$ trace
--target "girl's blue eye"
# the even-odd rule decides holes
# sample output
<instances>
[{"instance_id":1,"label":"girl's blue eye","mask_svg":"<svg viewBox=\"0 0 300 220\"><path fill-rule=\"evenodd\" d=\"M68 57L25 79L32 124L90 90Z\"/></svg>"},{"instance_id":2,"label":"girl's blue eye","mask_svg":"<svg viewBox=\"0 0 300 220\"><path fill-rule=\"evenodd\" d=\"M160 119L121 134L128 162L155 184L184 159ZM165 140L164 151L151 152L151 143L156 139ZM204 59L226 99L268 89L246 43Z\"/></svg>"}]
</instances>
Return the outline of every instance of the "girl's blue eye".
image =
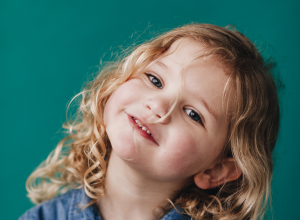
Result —
<instances>
[{"instance_id":1,"label":"girl's blue eye","mask_svg":"<svg viewBox=\"0 0 300 220\"><path fill-rule=\"evenodd\" d=\"M159 79L152 75L151 74L147 74L148 77L152 84L157 87L161 89L162 89L162 84Z\"/></svg>"},{"instance_id":2,"label":"girl's blue eye","mask_svg":"<svg viewBox=\"0 0 300 220\"><path fill-rule=\"evenodd\" d=\"M188 108L184 109L184 110L191 119L203 125L203 123L201 119L201 118L198 113L197 113L193 110L191 109L187 109Z\"/></svg>"}]
</instances>

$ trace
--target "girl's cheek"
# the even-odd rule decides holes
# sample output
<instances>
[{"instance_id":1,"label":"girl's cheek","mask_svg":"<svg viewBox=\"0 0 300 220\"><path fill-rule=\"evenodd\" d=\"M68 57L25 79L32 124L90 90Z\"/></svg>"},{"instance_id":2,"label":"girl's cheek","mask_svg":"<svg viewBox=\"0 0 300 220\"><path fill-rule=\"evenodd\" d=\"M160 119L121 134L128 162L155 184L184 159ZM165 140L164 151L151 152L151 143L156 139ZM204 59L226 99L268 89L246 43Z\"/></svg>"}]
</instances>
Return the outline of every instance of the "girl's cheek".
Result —
<instances>
[{"instance_id":1,"label":"girl's cheek","mask_svg":"<svg viewBox=\"0 0 300 220\"><path fill-rule=\"evenodd\" d=\"M186 139L181 139L181 141L173 142L172 147L173 145L173 149L169 150L170 151L169 155L166 159L168 166L167 170L174 173L174 175L184 175L182 176L190 175L195 172L196 172L199 159L200 160L201 160L201 156L197 148L198 147L196 142L195 142L193 138L189 137L189 135L186 135Z\"/></svg>"},{"instance_id":2,"label":"girl's cheek","mask_svg":"<svg viewBox=\"0 0 300 220\"><path fill-rule=\"evenodd\" d=\"M138 95L142 90L142 86L137 83L137 79L132 79L126 82L116 89L116 91L111 95L114 95L114 99L117 99L118 103L125 103L129 101L133 101L131 100Z\"/></svg>"},{"instance_id":3,"label":"girl's cheek","mask_svg":"<svg viewBox=\"0 0 300 220\"><path fill-rule=\"evenodd\" d=\"M122 104L128 100L128 98L132 92L130 88L129 81L127 81L122 85L117 88L111 95L108 99L104 109L104 115L106 115L109 111L113 111L115 109L122 107Z\"/></svg>"},{"instance_id":4,"label":"girl's cheek","mask_svg":"<svg viewBox=\"0 0 300 220\"><path fill-rule=\"evenodd\" d=\"M188 178L194 174L193 162L187 157L182 157L182 155L178 156L176 155L168 161L167 162L166 160L167 164L164 175L168 176L169 179Z\"/></svg>"},{"instance_id":5,"label":"girl's cheek","mask_svg":"<svg viewBox=\"0 0 300 220\"><path fill-rule=\"evenodd\" d=\"M109 122L109 117L110 119L112 112L113 114L113 110L118 106L114 106L116 102L116 90L108 99L105 105L104 110L104 123L106 127Z\"/></svg>"}]
</instances>

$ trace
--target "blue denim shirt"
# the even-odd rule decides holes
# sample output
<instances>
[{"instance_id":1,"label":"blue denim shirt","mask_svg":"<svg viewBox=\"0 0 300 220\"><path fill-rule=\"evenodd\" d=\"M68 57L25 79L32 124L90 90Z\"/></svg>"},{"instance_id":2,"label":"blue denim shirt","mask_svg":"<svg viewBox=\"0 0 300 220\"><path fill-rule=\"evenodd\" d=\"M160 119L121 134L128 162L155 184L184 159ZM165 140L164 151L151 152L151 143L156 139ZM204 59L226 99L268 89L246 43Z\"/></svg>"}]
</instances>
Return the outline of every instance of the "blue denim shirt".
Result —
<instances>
[{"instance_id":1,"label":"blue denim shirt","mask_svg":"<svg viewBox=\"0 0 300 220\"><path fill-rule=\"evenodd\" d=\"M36 206L29 210L20 217L19 220L58 220L56 219L63 220L102 220L102 219L97 209L95 204L90 206L83 210L79 209L81 208L76 205L83 204L88 204L91 200L85 193L83 189L79 189L75 190L72 190L62 195L56 197L39 205ZM163 217L162 220L188 220L192 219L184 215L180 215L175 209L173 209Z\"/></svg>"}]
</instances>

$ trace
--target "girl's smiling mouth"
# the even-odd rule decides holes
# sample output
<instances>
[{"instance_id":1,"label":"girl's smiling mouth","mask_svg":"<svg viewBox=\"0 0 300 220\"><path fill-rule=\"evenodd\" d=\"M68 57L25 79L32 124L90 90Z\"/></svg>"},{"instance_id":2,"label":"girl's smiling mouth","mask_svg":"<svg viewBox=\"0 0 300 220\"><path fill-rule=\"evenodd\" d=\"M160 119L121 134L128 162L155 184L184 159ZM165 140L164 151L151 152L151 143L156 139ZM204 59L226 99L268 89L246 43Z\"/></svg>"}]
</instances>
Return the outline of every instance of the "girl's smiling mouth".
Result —
<instances>
[{"instance_id":1,"label":"girl's smiling mouth","mask_svg":"<svg viewBox=\"0 0 300 220\"><path fill-rule=\"evenodd\" d=\"M153 142L157 145L159 145L158 144L153 137L153 136L149 127L143 124L142 124L141 120L140 120L133 116L129 115L128 114L128 118L131 126L143 137Z\"/></svg>"},{"instance_id":2,"label":"girl's smiling mouth","mask_svg":"<svg viewBox=\"0 0 300 220\"><path fill-rule=\"evenodd\" d=\"M145 131L151 136L152 136L150 132L146 127L142 126L141 122L136 119L133 117L132 117L141 129Z\"/></svg>"}]
</instances>

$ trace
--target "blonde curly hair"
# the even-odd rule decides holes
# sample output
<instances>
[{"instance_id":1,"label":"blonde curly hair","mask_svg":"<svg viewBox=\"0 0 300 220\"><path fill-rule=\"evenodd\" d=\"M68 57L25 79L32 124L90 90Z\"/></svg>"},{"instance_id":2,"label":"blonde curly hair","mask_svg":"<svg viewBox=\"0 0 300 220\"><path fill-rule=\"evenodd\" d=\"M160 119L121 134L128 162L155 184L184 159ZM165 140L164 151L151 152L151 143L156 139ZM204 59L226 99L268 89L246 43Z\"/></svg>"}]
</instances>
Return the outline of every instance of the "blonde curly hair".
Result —
<instances>
[{"instance_id":1,"label":"blonde curly hair","mask_svg":"<svg viewBox=\"0 0 300 220\"><path fill-rule=\"evenodd\" d=\"M194 184L183 190L175 197L170 200L170 205L165 207L165 211L171 210L172 205L180 207L193 219L253 219L262 218L270 197L270 187L273 166L272 155L279 129L279 107L275 82L271 75L269 66L265 62L253 44L242 34L236 31L208 24L191 24L170 31L154 39L135 48L132 53L124 58L119 62L111 63L98 74L75 98L82 96L75 121L67 121L63 126L70 133L67 137L60 141L56 148L48 157L29 177L26 183L29 198L34 203L39 203L49 199L72 188L84 187L86 193L92 200L91 204L100 199L104 193L104 182L108 162L112 148L104 126L103 115L105 104L112 93L123 83L134 77L138 70L161 57L175 41L184 38L188 38L205 45L207 56L213 56L230 69L230 75L227 87L234 87L233 110L231 114L228 140L224 150L224 157L233 157L242 171L241 178L212 190L202 190Z\"/></svg>"}]
</instances>

